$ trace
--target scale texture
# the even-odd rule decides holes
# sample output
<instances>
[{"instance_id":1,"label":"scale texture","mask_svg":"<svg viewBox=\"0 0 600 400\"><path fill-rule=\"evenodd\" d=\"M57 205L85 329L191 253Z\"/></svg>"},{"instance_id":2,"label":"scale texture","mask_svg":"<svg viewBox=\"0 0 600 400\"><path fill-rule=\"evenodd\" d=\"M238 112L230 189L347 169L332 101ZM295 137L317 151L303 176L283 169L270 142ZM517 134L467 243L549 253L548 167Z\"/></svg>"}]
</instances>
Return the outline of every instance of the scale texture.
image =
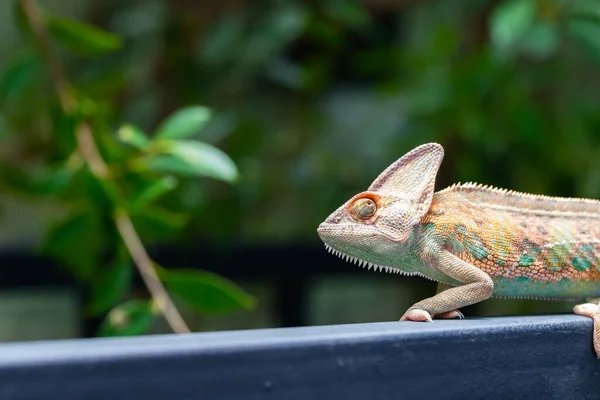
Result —
<instances>
[{"instance_id":1,"label":"scale texture","mask_svg":"<svg viewBox=\"0 0 600 400\"><path fill-rule=\"evenodd\" d=\"M359 193L335 211L319 226L318 231L328 250L350 261L378 270L425 277L446 285L451 288L412 306L400 320L431 321L435 318L462 318L459 308L484 300L492 296L503 297L564 300L600 297L600 200L554 197L515 192L472 183L458 184L434 193L435 178L445 152L439 144L429 143L418 147L398 160L381 173L365 192ZM594 319L594 348L600 358L600 309L596 301L577 305L573 312Z\"/></svg>"}]
</instances>

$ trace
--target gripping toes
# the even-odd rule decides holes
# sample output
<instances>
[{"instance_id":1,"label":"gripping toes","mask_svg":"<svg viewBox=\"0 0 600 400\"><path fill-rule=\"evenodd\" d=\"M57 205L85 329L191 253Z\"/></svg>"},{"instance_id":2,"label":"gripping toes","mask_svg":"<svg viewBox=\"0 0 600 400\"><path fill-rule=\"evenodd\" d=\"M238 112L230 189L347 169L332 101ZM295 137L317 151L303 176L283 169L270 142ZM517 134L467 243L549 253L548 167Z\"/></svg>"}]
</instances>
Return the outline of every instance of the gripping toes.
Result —
<instances>
[{"instance_id":1,"label":"gripping toes","mask_svg":"<svg viewBox=\"0 0 600 400\"><path fill-rule=\"evenodd\" d=\"M588 303L583 303L585 304L576 305L573 310L576 314L588 317L593 319L593 343L594 349L598 358L600 359L600 307L598 304Z\"/></svg>"},{"instance_id":2,"label":"gripping toes","mask_svg":"<svg viewBox=\"0 0 600 400\"><path fill-rule=\"evenodd\" d=\"M463 314L458 310L455 310L446 312L442 313L436 314L432 317L435 319L463 319L465 318Z\"/></svg>"},{"instance_id":3,"label":"gripping toes","mask_svg":"<svg viewBox=\"0 0 600 400\"><path fill-rule=\"evenodd\" d=\"M431 314L427 311L420 309L410 309L401 317L400 321L405 321L428 322L433 322L433 319L464 319L464 315L460 311L456 310L435 314Z\"/></svg>"},{"instance_id":4,"label":"gripping toes","mask_svg":"<svg viewBox=\"0 0 600 400\"><path fill-rule=\"evenodd\" d=\"M420 309L408 309L401 318L400 321L407 321L428 322L433 322L431 314L427 311Z\"/></svg>"}]
</instances>

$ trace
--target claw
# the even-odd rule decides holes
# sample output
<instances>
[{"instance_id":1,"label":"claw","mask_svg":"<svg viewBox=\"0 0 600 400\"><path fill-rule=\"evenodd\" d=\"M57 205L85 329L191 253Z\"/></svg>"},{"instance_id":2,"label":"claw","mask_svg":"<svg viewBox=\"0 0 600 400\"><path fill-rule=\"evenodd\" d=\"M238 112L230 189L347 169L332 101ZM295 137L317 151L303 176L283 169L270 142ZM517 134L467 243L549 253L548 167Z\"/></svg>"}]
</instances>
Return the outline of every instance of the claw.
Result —
<instances>
[{"instance_id":1,"label":"claw","mask_svg":"<svg viewBox=\"0 0 600 400\"><path fill-rule=\"evenodd\" d=\"M435 319L463 319L465 318L463 314L458 310L452 310L454 311L449 311L444 313L436 314L432 317Z\"/></svg>"}]
</instances>

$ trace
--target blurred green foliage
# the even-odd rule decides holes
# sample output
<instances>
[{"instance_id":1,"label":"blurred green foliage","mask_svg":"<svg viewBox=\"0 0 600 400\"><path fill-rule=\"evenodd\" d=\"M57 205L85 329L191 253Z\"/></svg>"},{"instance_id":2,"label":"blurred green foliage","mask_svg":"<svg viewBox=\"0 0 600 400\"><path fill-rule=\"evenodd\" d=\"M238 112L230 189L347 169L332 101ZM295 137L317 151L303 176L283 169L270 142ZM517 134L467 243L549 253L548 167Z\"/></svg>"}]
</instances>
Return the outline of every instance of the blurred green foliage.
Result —
<instances>
[{"instance_id":1,"label":"blurred green foliage","mask_svg":"<svg viewBox=\"0 0 600 400\"><path fill-rule=\"evenodd\" d=\"M77 20L48 15L48 28L79 94L79 113L89 118L116 181L124 186L133 219L145 242L238 240L251 241L316 240L316 224L350 196L366 187L383 168L418 144L437 140L447 149L438 180L438 189L458 181L474 181L532 193L600 198L600 0L518 0L455 2L340 0L306 2L297 0L194 2L179 0L138 0L129 2L86 0ZM5 63L0 80L0 137L3 142L2 184L5 188L70 204L69 217L52 229L46 247L85 277L97 270L100 253L119 247L106 222L112 201L73 156L73 117L61 115L39 54L28 45L28 33L19 12L15 13L24 39ZM118 254L104 271L108 299L94 299L96 311L116 302L130 278L126 258ZM238 180L234 165L217 147L229 154L241 172ZM234 188L222 183L237 180ZM194 179L200 175L217 179ZM68 243L81 240L75 248Z\"/></svg>"},{"instance_id":2,"label":"blurred green foliage","mask_svg":"<svg viewBox=\"0 0 600 400\"><path fill-rule=\"evenodd\" d=\"M109 111L114 99L109 96L90 95L84 86L76 82L73 88L63 79L62 62L75 56L89 58L108 56L122 47L123 38L83 22L55 16L43 11L39 23L35 23L36 7L34 1L15 2L15 13L21 29L24 47L8 66L0 79L0 98L4 117L10 133L4 139L15 152L0 161L3 187L22 195L59 203L65 212L48 231L40 250L59 260L90 294L87 312L92 316L108 314L100 329L100 335L123 335L145 333L151 328L160 308L148 301L138 300L123 301L131 297L131 284L136 250L125 240L126 233L118 229L120 215L130 218L144 239L151 242L160 238L176 237L187 222L188 213L181 209L181 193L174 192L181 181L208 178L235 184L239 175L237 167L227 154L197 137L211 120L213 111L205 107L191 106L180 108L162 120L151 136L130 122L119 126L119 118ZM198 270L161 270L158 278L167 285L168 292L204 314L254 308L254 299L234 284L219 276ZM84 124L93 130L92 142L87 143L81 138ZM57 60L51 53L61 48L65 50ZM72 108L65 105L72 96L76 103ZM170 202L161 202L170 195Z\"/></svg>"}]
</instances>

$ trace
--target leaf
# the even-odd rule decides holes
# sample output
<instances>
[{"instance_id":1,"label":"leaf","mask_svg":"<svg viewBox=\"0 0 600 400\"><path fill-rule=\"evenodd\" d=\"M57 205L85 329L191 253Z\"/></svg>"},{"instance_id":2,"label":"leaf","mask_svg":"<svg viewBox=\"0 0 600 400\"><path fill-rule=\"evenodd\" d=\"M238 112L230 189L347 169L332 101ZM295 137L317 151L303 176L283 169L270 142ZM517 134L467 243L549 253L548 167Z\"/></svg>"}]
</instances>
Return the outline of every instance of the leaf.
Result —
<instances>
[{"instance_id":1,"label":"leaf","mask_svg":"<svg viewBox=\"0 0 600 400\"><path fill-rule=\"evenodd\" d=\"M245 21L242 13L236 12L231 12L224 15L216 21L212 25L204 36L204 42L201 47L200 54L203 64L216 68L225 66L238 53L243 42L245 30Z\"/></svg>"},{"instance_id":2,"label":"leaf","mask_svg":"<svg viewBox=\"0 0 600 400\"><path fill-rule=\"evenodd\" d=\"M58 223L50 230L42 247L42 251L56 258L71 270L74 276L81 279L90 277L98 262L99 257L103 244L102 227L97 213L92 210L87 209L75 213Z\"/></svg>"},{"instance_id":3,"label":"leaf","mask_svg":"<svg viewBox=\"0 0 600 400\"><path fill-rule=\"evenodd\" d=\"M574 2L569 2L567 12L568 16L595 19L600 22L600 1L596 0L579 0Z\"/></svg>"},{"instance_id":4,"label":"leaf","mask_svg":"<svg viewBox=\"0 0 600 400\"><path fill-rule=\"evenodd\" d=\"M554 25L547 22L541 22L532 26L532 27L528 34L524 39L522 46L523 49L526 53L539 59L544 59L554 54L558 48L560 41L560 35L557 26Z\"/></svg>"},{"instance_id":5,"label":"leaf","mask_svg":"<svg viewBox=\"0 0 600 400\"><path fill-rule=\"evenodd\" d=\"M492 42L496 48L501 53L513 53L518 46L522 38L526 36L534 21L536 16L536 0L509 0L500 3L493 12L490 25L490 34Z\"/></svg>"},{"instance_id":6,"label":"leaf","mask_svg":"<svg viewBox=\"0 0 600 400\"><path fill-rule=\"evenodd\" d=\"M35 179L30 172L20 166L8 164L0 163L0 175L2 179L2 184L7 188L21 194L29 195L37 193L37 187Z\"/></svg>"},{"instance_id":7,"label":"leaf","mask_svg":"<svg viewBox=\"0 0 600 400\"><path fill-rule=\"evenodd\" d=\"M590 20L574 18L568 22L568 29L569 33L593 59L595 62L600 63L600 23Z\"/></svg>"},{"instance_id":8,"label":"leaf","mask_svg":"<svg viewBox=\"0 0 600 400\"><path fill-rule=\"evenodd\" d=\"M48 30L53 39L59 44L65 48L70 50L77 54L84 55L98 55L117 50L121 48L123 44L122 39L117 35L105 31L87 23L70 19L58 17L51 17L46 20Z\"/></svg>"},{"instance_id":9,"label":"leaf","mask_svg":"<svg viewBox=\"0 0 600 400\"><path fill-rule=\"evenodd\" d=\"M162 122L157 129L155 137L158 139L173 139L188 138L198 133L206 124L210 120L213 112L208 108L200 106L194 106L181 109L173 113Z\"/></svg>"},{"instance_id":10,"label":"leaf","mask_svg":"<svg viewBox=\"0 0 600 400\"><path fill-rule=\"evenodd\" d=\"M109 265L102 269L92 283L91 300L90 299L89 312L93 315L97 315L105 312L122 300L130 287L132 278L133 267L128 255L124 250L121 250L113 264Z\"/></svg>"},{"instance_id":11,"label":"leaf","mask_svg":"<svg viewBox=\"0 0 600 400\"><path fill-rule=\"evenodd\" d=\"M134 209L130 214L135 227L145 239L164 239L169 238L178 233L181 228L187 223L189 217L186 214L173 212L162 208L154 207L145 207L143 211Z\"/></svg>"},{"instance_id":12,"label":"leaf","mask_svg":"<svg viewBox=\"0 0 600 400\"><path fill-rule=\"evenodd\" d=\"M59 194L69 187L73 178L73 171L66 166L58 166L60 167L51 168L38 180L36 192L40 195L46 196Z\"/></svg>"},{"instance_id":13,"label":"leaf","mask_svg":"<svg viewBox=\"0 0 600 400\"><path fill-rule=\"evenodd\" d=\"M240 309L253 309L256 305L256 300L232 282L218 275L204 271L196 270L185 270L160 270L160 276L169 291L177 296L191 306L199 311L207 313L219 313L232 311Z\"/></svg>"},{"instance_id":14,"label":"leaf","mask_svg":"<svg viewBox=\"0 0 600 400\"><path fill-rule=\"evenodd\" d=\"M30 53L26 53L13 59L0 76L0 105L8 101L19 97L29 88L33 85L40 70L40 63L37 55Z\"/></svg>"},{"instance_id":15,"label":"leaf","mask_svg":"<svg viewBox=\"0 0 600 400\"><path fill-rule=\"evenodd\" d=\"M269 33L277 37L280 42L288 42L299 36L304 29L308 18L308 13L306 7L297 2L282 2L278 7L274 8L272 12L268 14L264 23L264 30ZM349 1L344 8L352 13L357 11L360 15L361 5L356 6L355 2ZM364 12L363 16L367 15Z\"/></svg>"},{"instance_id":16,"label":"leaf","mask_svg":"<svg viewBox=\"0 0 600 400\"><path fill-rule=\"evenodd\" d=\"M371 18L364 4L360 2L344 0L336 0L325 2L325 11L328 15L336 20L353 27L363 27L369 24Z\"/></svg>"},{"instance_id":17,"label":"leaf","mask_svg":"<svg viewBox=\"0 0 600 400\"><path fill-rule=\"evenodd\" d=\"M64 193L70 186L74 178L76 171L71 169L69 165L49 165L47 168L40 171L31 172L21 166L4 164L0 164L0 173L2 174L3 182L11 189L23 194L37 196L41 197L58 195Z\"/></svg>"},{"instance_id":18,"label":"leaf","mask_svg":"<svg viewBox=\"0 0 600 400\"><path fill-rule=\"evenodd\" d=\"M145 159L145 165L148 169L161 172L166 172L188 176L204 176L225 181L231 183L235 182L238 178L238 171L236 166L226 153L211 145L198 141L176 141L172 142L160 142L161 151L168 154L159 154L151 156Z\"/></svg>"},{"instance_id":19,"label":"leaf","mask_svg":"<svg viewBox=\"0 0 600 400\"><path fill-rule=\"evenodd\" d=\"M133 336L148 333L154 323L155 317L149 302L140 300L131 300L113 308L101 324L98 332L98 336Z\"/></svg>"},{"instance_id":20,"label":"leaf","mask_svg":"<svg viewBox=\"0 0 600 400\"><path fill-rule=\"evenodd\" d=\"M118 129L117 134L119 140L140 150L147 148L150 143L151 143L149 137L138 127L132 124L124 124Z\"/></svg>"},{"instance_id":21,"label":"leaf","mask_svg":"<svg viewBox=\"0 0 600 400\"><path fill-rule=\"evenodd\" d=\"M237 68L248 71L270 62L271 59L278 57L288 43L301 35L306 23L308 14L305 8L297 2L282 2L261 18L256 23L256 27L247 33L243 39L243 43L237 56L234 60Z\"/></svg>"},{"instance_id":22,"label":"leaf","mask_svg":"<svg viewBox=\"0 0 600 400\"><path fill-rule=\"evenodd\" d=\"M49 108L52 125L53 139L53 146L56 150L57 156L66 159L77 149L76 130L80 122L80 116L75 113L71 114L65 114L57 103Z\"/></svg>"},{"instance_id":23,"label":"leaf","mask_svg":"<svg viewBox=\"0 0 600 400\"><path fill-rule=\"evenodd\" d=\"M166 176L154 181L133 198L130 204L134 208L141 208L151 203L172 190L177 187L178 182L176 178L172 176Z\"/></svg>"}]
</instances>

